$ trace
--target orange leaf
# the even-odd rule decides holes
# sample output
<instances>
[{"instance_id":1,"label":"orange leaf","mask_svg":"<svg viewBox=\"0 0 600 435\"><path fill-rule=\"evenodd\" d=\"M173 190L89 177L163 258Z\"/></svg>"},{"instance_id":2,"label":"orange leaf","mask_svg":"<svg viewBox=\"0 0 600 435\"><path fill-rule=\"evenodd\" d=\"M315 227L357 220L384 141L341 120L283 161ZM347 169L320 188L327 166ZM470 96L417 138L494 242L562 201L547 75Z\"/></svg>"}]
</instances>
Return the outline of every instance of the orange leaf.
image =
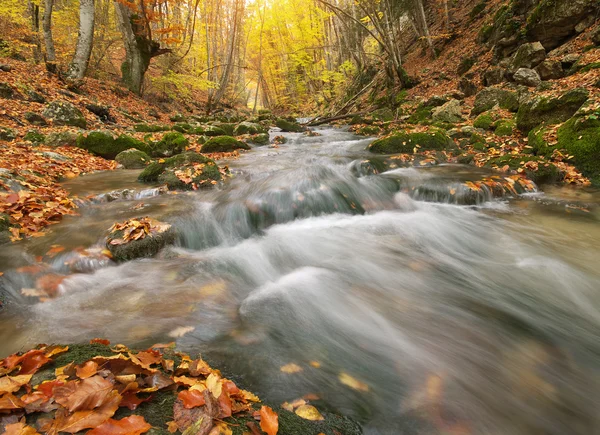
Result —
<instances>
[{"instance_id":1,"label":"orange leaf","mask_svg":"<svg viewBox=\"0 0 600 435\"><path fill-rule=\"evenodd\" d=\"M37 386L37 390L41 392L47 397L49 398L53 396L53 391L54 387L56 387L63 386L65 383L59 380L55 380L51 381L47 381Z\"/></svg>"},{"instance_id":2,"label":"orange leaf","mask_svg":"<svg viewBox=\"0 0 600 435\"><path fill-rule=\"evenodd\" d=\"M24 385L28 383L31 379L32 375L30 374L28 375L8 376L0 377L0 394L7 393L13 393L17 391Z\"/></svg>"},{"instance_id":3,"label":"orange leaf","mask_svg":"<svg viewBox=\"0 0 600 435\"><path fill-rule=\"evenodd\" d=\"M98 365L96 362L92 361L87 361L81 366L77 366L76 370L76 374L80 379L84 379L89 378L97 373L98 369Z\"/></svg>"},{"instance_id":4,"label":"orange leaf","mask_svg":"<svg viewBox=\"0 0 600 435\"><path fill-rule=\"evenodd\" d=\"M6 425L4 435L38 435L37 430L30 426L29 426L22 422L15 423Z\"/></svg>"},{"instance_id":5,"label":"orange leaf","mask_svg":"<svg viewBox=\"0 0 600 435\"><path fill-rule=\"evenodd\" d=\"M98 408L93 410L79 411L69 415L65 413L58 414L54 423L56 426L56 430L63 432L75 433L84 429L97 427L113 416L118 408L121 397L116 390L112 390L106 402Z\"/></svg>"},{"instance_id":6,"label":"orange leaf","mask_svg":"<svg viewBox=\"0 0 600 435\"><path fill-rule=\"evenodd\" d=\"M56 402L64 406L71 412L93 409L102 405L110 399L114 387L113 383L99 376L95 376L81 381L69 381L66 385L54 388L54 397Z\"/></svg>"},{"instance_id":7,"label":"orange leaf","mask_svg":"<svg viewBox=\"0 0 600 435\"><path fill-rule=\"evenodd\" d=\"M278 414L273 411L270 407L266 406L262 406L260 410L260 415L261 419L260 424L261 429L269 435L276 435L278 431Z\"/></svg>"},{"instance_id":8,"label":"orange leaf","mask_svg":"<svg viewBox=\"0 0 600 435\"><path fill-rule=\"evenodd\" d=\"M200 406L203 406L205 403L203 392L196 390L182 390L178 395L178 399L181 400L185 408L189 409Z\"/></svg>"},{"instance_id":9,"label":"orange leaf","mask_svg":"<svg viewBox=\"0 0 600 435\"><path fill-rule=\"evenodd\" d=\"M110 345L110 341L106 339L97 338L93 338L95 339L90 340L90 344L99 344L106 345L106 346Z\"/></svg>"},{"instance_id":10,"label":"orange leaf","mask_svg":"<svg viewBox=\"0 0 600 435\"><path fill-rule=\"evenodd\" d=\"M136 415L132 415L119 420L109 419L104 423L88 432L86 435L139 435L148 431L152 426L146 422L143 416Z\"/></svg>"},{"instance_id":11,"label":"orange leaf","mask_svg":"<svg viewBox=\"0 0 600 435\"><path fill-rule=\"evenodd\" d=\"M0 398L0 411L9 411L19 409L24 407L25 405L19 398L10 393L8 393L1 397Z\"/></svg>"}]
</instances>

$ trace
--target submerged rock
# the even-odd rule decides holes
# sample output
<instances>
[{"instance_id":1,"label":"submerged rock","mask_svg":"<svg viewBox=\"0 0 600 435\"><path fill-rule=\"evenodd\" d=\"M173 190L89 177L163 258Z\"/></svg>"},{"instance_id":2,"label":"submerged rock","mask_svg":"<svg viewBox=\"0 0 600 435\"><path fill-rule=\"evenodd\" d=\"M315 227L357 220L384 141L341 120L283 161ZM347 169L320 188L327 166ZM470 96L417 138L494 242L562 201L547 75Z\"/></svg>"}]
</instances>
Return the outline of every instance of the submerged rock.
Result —
<instances>
[{"instance_id":1,"label":"submerged rock","mask_svg":"<svg viewBox=\"0 0 600 435\"><path fill-rule=\"evenodd\" d=\"M159 183L166 184L169 189L174 190L192 190L204 187L210 187L222 179L221 174L217 165L213 160L200 154L191 151L165 159L161 162L154 162L147 166L138 177L138 180L147 183Z\"/></svg>"},{"instance_id":2,"label":"submerged rock","mask_svg":"<svg viewBox=\"0 0 600 435\"><path fill-rule=\"evenodd\" d=\"M282 118L278 118L276 122L276 126L282 130L284 132L302 132L306 129L305 128L299 124L295 122L288 121Z\"/></svg>"},{"instance_id":3,"label":"submerged rock","mask_svg":"<svg viewBox=\"0 0 600 435\"><path fill-rule=\"evenodd\" d=\"M132 219L121 224L115 224L111 230L106 242L106 246L115 261L120 262L143 258L153 257L164 247L175 242L176 234L171 225L160 222L150 218L140 218L138 219ZM139 235L142 236L136 239Z\"/></svg>"}]
</instances>

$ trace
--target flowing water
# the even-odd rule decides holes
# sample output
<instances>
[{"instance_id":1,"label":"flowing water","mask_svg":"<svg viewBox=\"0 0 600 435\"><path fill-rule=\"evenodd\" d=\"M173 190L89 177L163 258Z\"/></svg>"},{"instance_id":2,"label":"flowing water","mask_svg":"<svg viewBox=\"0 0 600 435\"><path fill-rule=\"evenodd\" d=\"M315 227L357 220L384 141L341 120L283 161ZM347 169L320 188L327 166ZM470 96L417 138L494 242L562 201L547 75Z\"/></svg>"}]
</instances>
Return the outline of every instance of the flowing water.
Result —
<instances>
[{"instance_id":1,"label":"flowing water","mask_svg":"<svg viewBox=\"0 0 600 435\"><path fill-rule=\"evenodd\" d=\"M366 434L600 434L600 192L559 187L517 197L494 199L486 190L469 199L460 196L461 183L491 175L484 171L456 165L374 171L364 147L370 142L339 129L321 128L319 138L287 133L290 142L277 148L258 147L229 163L234 177L218 189L175 195L135 183L137 171L115 171L72 179L65 187L82 197L80 216L68 217L45 237L2 248L0 290L7 294L8 304L0 314L0 356L43 342L86 342L95 336L137 347L175 340L179 349L201 354L235 380L273 404L316 393L330 407L361 422ZM177 247L165 249L158 257L115 265L99 256L82 253L82 248L99 247L111 223L147 214L174 224L180 236ZM40 274L67 275L56 298L43 302L24 295ZM45 266L31 266L54 245L66 247ZM287 374L279 368L294 362L302 371Z\"/></svg>"}]
</instances>

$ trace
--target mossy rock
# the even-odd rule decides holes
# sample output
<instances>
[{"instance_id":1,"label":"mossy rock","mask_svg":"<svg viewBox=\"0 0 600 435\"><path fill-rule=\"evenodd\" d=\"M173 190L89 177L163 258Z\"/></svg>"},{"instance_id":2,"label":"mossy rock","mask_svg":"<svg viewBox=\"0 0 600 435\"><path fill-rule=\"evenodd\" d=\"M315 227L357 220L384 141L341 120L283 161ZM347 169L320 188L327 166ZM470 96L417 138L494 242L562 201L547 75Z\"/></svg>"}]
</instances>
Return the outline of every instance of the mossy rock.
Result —
<instances>
[{"instance_id":1,"label":"mossy rock","mask_svg":"<svg viewBox=\"0 0 600 435\"><path fill-rule=\"evenodd\" d=\"M486 112L481 114L475 119L475 120L473 124L474 127L479 128L486 130L490 130L496 119L495 113L491 112Z\"/></svg>"},{"instance_id":2,"label":"mossy rock","mask_svg":"<svg viewBox=\"0 0 600 435\"><path fill-rule=\"evenodd\" d=\"M547 131L547 126L543 125L531 130L528 135L528 147L529 153L540 156L550 156L553 152L556 147L551 147L544 138Z\"/></svg>"},{"instance_id":3,"label":"mossy rock","mask_svg":"<svg viewBox=\"0 0 600 435\"><path fill-rule=\"evenodd\" d=\"M251 148L243 142L239 141L233 137L229 136L220 136L209 139L202 147L201 150L203 153L226 152L230 152L239 149L243 149L247 150Z\"/></svg>"},{"instance_id":4,"label":"mossy rock","mask_svg":"<svg viewBox=\"0 0 600 435\"><path fill-rule=\"evenodd\" d=\"M594 115L575 117L569 120L558 129L558 147L566 150L568 154L574 157L572 161L575 166L587 177L591 179L594 185L600 186L600 122L598 115Z\"/></svg>"},{"instance_id":5,"label":"mossy rock","mask_svg":"<svg viewBox=\"0 0 600 435\"><path fill-rule=\"evenodd\" d=\"M556 166L546 160L539 157L528 155L517 155L507 154L507 155L496 157L489 160L485 163L485 166L502 168L507 165L512 169L516 170L522 167L522 163L530 162L534 162L538 163L538 168L536 171L524 167L524 175L537 184L546 184L555 183L561 181L564 175Z\"/></svg>"},{"instance_id":6,"label":"mossy rock","mask_svg":"<svg viewBox=\"0 0 600 435\"><path fill-rule=\"evenodd\" d=\"M558 98L538 96L532 98L521 105L517 113L516 122L517 128L527 134L530 130L543 123L549 125L564 122L571 118L584 103L588 98L589 94L587 90L582 88L578 88L567 92Z\"/></svg>"},{"instance_id":7,"label":"mossy rock","mask_svg":"<svg viewBox=\"0 0 600 435\"><path fill-rule=\"evenodd\" d=\"M381 133L381 128L377 126L371 125L363 125L359 127L354 129L354 133L358 135L367 136L376 136Z\"/></svg>"},{"instance_id":8,"label":"mossy rock","mask_svg":"<svg viewBox=\"0 0 600 435\"><path fill-rule=\"evenodd\" d=\"M23 138L24 140L29 141L35 144L40 144L44 142L46 137L45 135L36 130L29 130L25 135Z\"/></svg>"},{"instance_id":9,"label":"mossy rock","mask_svg":"<svg viewBox=\"0 0 600 435\"><path fill-rule=\"evenodd\" d=\"M469 143L471 146L472 144L475 149L483 151L487 148L486 141L486 140L484 136L478 133L473 133L469 139Z\"/></svg>"},{"instance_id":10,"label":"mossy rock","mask_svg":"<svg viewBox=\"0 0 600 435\"><path fill-rule=\"evenodd\" d=\"M282 130L284 132L302 132L306 129L305 128L296 122L293 122L282 118L278 118L276 122L276 126Z\"/></svg>"},{"instance_id":11,"label":"mossy rock","mask_svg":"<svg viewBox=\"0 0 600 435\"><path fill-rule=\"evenodd\" d=\"M460 77L466 73L475 65L476 61L473 57L466 57L461 60L461 61L457 69L457 73ZM485 7L485 2L481 2L480 4L483 4L484 9ZM476 5L476 7L474 9L478 7Z\"/></svg>"},{"instance_id":12,"label":"mossy rock","mask_svg":"<svg viewBox=\"0 0 600 435\"><path fill-rule=\"evenodd\" d=\"M121 245L111 245L107 240L106 247L110 252L114 261L123 262L141 258L149 258L154 256L167 245L175 243L176 238L176 234L172 226L170 228L160 233L152 233L141 239L137 240L133 240ZM117 238L121 236L118 232L111 234L111 237Z\"/></svg>"},{"instance_id":13,"label":"mossy rock","mask_svg":"<svg viewBox=\"0 0 600 435\"><path fill-rule=\"evenodd\" d=\"M511 120L499 120L494 124L495 128L494 132L498 136L509 136L513 135L515 131L516 125L515 121Z\"/></svg>"},{"instance_id":14,"label":"mossy rock","mask_svg":"<svg viewBox=\"0 0 600 435\"><path fill-rule=\"evenodd\" d=\"M54 101L47 105L42 114L46 118L52 120L54 125L63 125L84 128L87 126L85 117L81 111L71 103L67 102Z\"/></svg>"},{"instance_id":15,"label":"mossy rock","mask_svg":"<svg viewBox=\"0 0 600 435\"><path fill-rule=\"evenodd\" d=\"M207 164L214 161L211 159L198 153L192 151L188 151L163 160L160 162L154 162L150 164L142 171L138 177L138 181L149 183L157 182L160 175L167 169L189 164L198 163L203 163Z\"/></svg>"},{"instance_id":16,"label":"mossy rock","mask_svg":"<svg viewBox=\"0 0 600 435\"><path fill-rule=\"evenodd\" d=\"M253 135L267 133L267 129L258 123L254 123L245 121L240 123L235 127L234 131L234 135L236 136L248 134Z\"/></svg>"},{"instance_id":17,"label":"mossy rock","mask_svg":"<svg viewBox=\"0 0 600 435\"><path fill-rule=\"evenodd\" d=\"M10 217L6 214L0 212L0 244L9 243L11 234L9 230L11 226L10 221ZM2 306L2 301L0 298L0 309ZM0 297L1 299L1 292Z\"/></svg>"},{"instance_id":18,"label":"mossy rock","mask_svg":"<svg viewBox=\"0 0 600 435\"><path fill-rule=\"evenodd\" d=\"M254 135L249 139L251 143L255 145L260 146L268 145L270 141L270 137L268 133L262 133Z\"/></svg>"},{"instance_id":19,"label":"mossy rock","mask_svg":"<svg viewBox=\"0 0 600 435\"><path fill-rule=\"evenodd\" d=\"M171 130L171 126L161 125L156 125L140 123L141 124L137 124L133 127L136 132L145 132L150 133L167 131Z\"/></svg>"},{"instance_id":20,"label":"mossy rock","mask_svg":"<svg viewBox=\"0 0 600 435\"><path fill-rule=\"evenodd\" d=\"M120 152L114 159L126 169L137 169L144 168L151 162L151 158L144 152L134 148L133 148Z\"/></svg>"},{"instance_id":21,"label":"mossy rock","mask_svg":"<svg viewBox=\"0 0 600 435\"><path fill-rule=\"evenodd\" d=\"M213 122L209 124L212 127L217 128L224 132L223 134L217 134L219 135L214 134L209 136L218 136L222 135L233 136L236 125L236 124L224 122Z\"/></svg>"},{"instance_id":22,"label":"mossy rock","mask_svg":"<svg viewBox=\"0 0 600 435\"><path fill-rule=\"evenodd\" d=\"M219 169L216 163L211 160L206 163L196 164L192 163L188 163L172 168L165 169L158 177L157 181L161 184L165 184L171 190L195 190L204 187L212 187L214 184L222 179ZM188 182L181 181L176 172L186 174L192 180Z\"/></svg>"},{"instance_id":23,"label":"mossy rock","mask_svg":"<svg viewBox=\"0 0 600 435\"><path fill-rule=\"evenodd\" d=\"M52 132L47 135L44 142L47 146L51 147L68 146L76 146L79 136L75 133L66 131L64 132Z\"/></svg>"},{"instance_id":24,"label":"mossy rock","mask_svg":"<svg viewBox=\"0 0 600 435\"><path fill-rule=\"evenodd\" d=\"M441 131L429 131L431 132L414 133L402 132L398 132L390 136L375 141L368 146L368 151L375 153L384 154L413 153L415 148L419 150L441 150L449 148L456 148L453 140L445 133Z\"/></svg>"},{"instance_id":25,"label":"mossy rock","mask_svg":"<svg viewBox=\"0 0 600 435\"><path fill-rule=\"evenodd\" d=\"M182 133L194 134L194 131L195 127L188 123L176 123L171 129L174 131Z\"/></svg>"},{"instance_id":26,"label":"mossy rock","mask_svg":"<svg viewBox=\"0 0 600 435\"><path fill-rule=\"evenodd\" d=\"M122 135L115 139L111 134L99 131L89 133L87 136L82 135L77 138L77 146L106 159L113 159L120 153L131 148L137 149L147 153L150 149L146 143L126 135Z\"/></svg>"},{"instance_id":27,"label":"mossy rock","mask_svg":"<svg viewBox=\"0 0 600 435\"><path fill-rule=\"evenodd\" d=\"M151 155L154 157L170 157L184 152L189 144L188 139L179 132L171 132L164 134L160 141L152 143L151 148Z\"/></svg>"},{"instance_id":28,"label":"mossy rock","mask_svg":"<svg viewBox=\"0 0 600 435\"><path fill-rule=\"evenodd\" d=\"M173 122L179 123L180 122L186 122L186 118L183 114L179 113L176 114L170 117L170 121Z\"/></svg>"},{"instance_id":29,"label":"mossy rock","mask_svg":"<svg viewBox=\"0 0 600 435\"><path fill-rule=\"evenodd\" d=\"M432 114L433 106L423 105L419 105L413 113L411 114L407 120L407 122L411 124L415 124L426 125L431 124L432 120Z\"/></svg>"},{"instance_id":30,"label":"mossy rock","mask_svg":"<svg viewBox=\"0 0 600 435\"><path fill-rule=\"evenodd\" d=\"M479 92L476 96L473 108L471 114L473 115L477 115L490 110L496 106L496 105L502 108L513 112L518 110L519 104L518 94L515 92L498 88L488 87Z\"/></svg>"},{"instance_id":31,"label":"mossy rock","mask_svg":"<svg viewBox=\"0 0 600 435\"><path fill-rule=\"evenodd\" d=\"M5 127L0 127L0 140L6 141L10 141L15 139L16 138L16 134L15 130Z\"/></svg>"}]
</instances>

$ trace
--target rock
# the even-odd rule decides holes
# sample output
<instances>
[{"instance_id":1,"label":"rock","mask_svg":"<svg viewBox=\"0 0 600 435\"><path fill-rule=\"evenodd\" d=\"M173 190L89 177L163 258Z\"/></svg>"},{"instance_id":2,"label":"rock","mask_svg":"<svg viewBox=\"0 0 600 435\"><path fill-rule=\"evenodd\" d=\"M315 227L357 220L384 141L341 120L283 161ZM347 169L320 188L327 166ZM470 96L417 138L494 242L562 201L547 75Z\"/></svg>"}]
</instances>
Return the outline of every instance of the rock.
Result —
<instances>
[{"instance_id":1,"label":"rock","mask_svg":"<svg viewBox=\"0 0 600 435\"><path fill-rule=\"evenodd\" d=\"M159 118L160 120L160 115L156 109L154 108L150 108L148 111L148 116L150 116L158 120Z\"/></svg>"},{"instance_id":2,"label":"rock","mask_svg":"<svg viewBox=\"0 0 600 435\"><path fill-rule=\"evenodd\" d=\"M186 152L170 158L165 159L164 162L158 162L152 163L146 167L138 177L138 180L147 183L154 183L158 182L167 185L170 190L190 190L202 187L210 187L222 179L221 174L217 165L213 160L200 154L193 152ZM184 174L180 178L176 174ZM183 177L187 182L181 179Z\"/></svg>"},{"instance_id":3,"label":"rock","mask_svg":"<svg viewBox=\"0 0 600 435\"><path fill-rule=\"evenodd\" d=\"M9 84L2 82L0 82L0 98L9 99L14 98L12 97L16 94L12 88Z\"/></svg>"},{"instance_id":4,"label":"rock","mask_svg":"<svg viewBox=\"0 0 600 435\"><path fill-rule=\"evenodd\" d=\"M489 67L483 74L482 79L484 86L488 87L494 85L499 84L505 81L505 69L498 67Z\"/></svg>"},{"instance_id":5,"label":"rock","mask_svg":"<svg viewBox=\"0 0 600 435\"><path fill-rule=\"evenodd\" d=\"M58 161L63 162L71 160L67 157L61 154L53 152L45 151L47 152L42 152L42 156Z\"/></svg>"},{"instance_id":6,"label":"rock","mask_svg":"<svg viewBox=\"0 0 600 435\"><path fill-rule=\"evenodd\" d=\"M585 176L590 178L594 186L600 186L600 121L586 116L577 116L570 119L559 128L557 134L558 148L564 148L569 155L573 156L572 162Z\"/></svg>"},{"instance_id":7,"label":"rock","mask_svg":"<svg viewBox=\"0 0 600 435\"><path fill-rule=\"evenodd\" d=\"M305 130L304 127L299 124L295 122L291 122L287 120L280 118L276 120L276 126L282 130L284 132L302 132Z\"/></svg>"},{"instance_id":8,"label":"rock","mask_svg":"<svg viewBox=\"0 0 600 435\"><path fill-rule=\"evenodd\" d=\"M536 87L541 83L541 79L539 75L535 70L528 68L520 68L514 73L513 78L517 84L519 84L530 87Z\"/></svg>"},{"instance_id":9,"label":"rock","mask_svg":"<svg viewBox=\"0 0 600 435\"><path fill-rule=\"evenodd\" d=\"M435 121L453 123L459 122L463 120L461 106L459 101L453 99L441 106L437 107L432 110L432 119Z\"/></svg>"},{"instance_id":10,"label":"rock","mask_svg":"<svg viewBox=\"0 0 600 435\"><path fill-rule=\"evenodd\" d=\"M267 133L263 133L255 135L254 135L249 139L251 143L255 145L260 146L268 145L270 140L269 134Z\"/></svg>"},{"instance_id":11,"label":"rock","mask_svg":"<svg viewBox=\"0 0 600 435\"><path fill-rule=\"evenodd\" d=\"M44 96L37 92L30 90L26 92L29 101L38 103L43 104L47 103L46 102L46 98Z\"/></svg>"},{"instance_id":12,"label":"rock","mask_svg":"<svg viewBox=\"0 0 600 435\"><path fill-rule=\"evenodd\" d=\"M493 87L489 87L484 89L477 94L471 114L476 115L491 109L497 105L504 109L512 111L517 111L519 107L518 94L515 92Z\"/></svg>"},{"instance_id":13,"label":"rock","mask_svg":"<svg viewBox=\"0 0 600 435\"><path fill-rule=\"evenodd\" d=\"M44 110L42 115L46 118L51 119L54 125L63 125L79 127L85 129L87 125L85 118L80 110L70 103L66 102L55 101L48 104Z\"/></svg>"},{"instance_id":14,"label":"rock","mask_svg":"<svg viewBox=\"0 0 600 435\"><path fill-rule=\"evenodd\" d=\"M593 24L596 19L596 17L592 15L588 15L588 16L582 19L575 27L575 32L578 34L583 32Z\"/></svg>"},{"instance_id":15,"label":"rock","mask_svg":"<svg viewBox=\"0 0 600 435\"><path fill-rule=\"evenodd\" d=\"M45 135L36 130L29 130L22 139L36 144L44 143L45 139Z\"/></svg>"},{"instance_id":16,"label":"rock","mask_svg":"<svg viewBox=\"0 0 600 435\"><path fill-rule=\"evenodd\" d=\"M6 64L0 64L0 71L7 72L8 72L12 71L12 67L10 65Z\"/></svg>"},{"instance_id":17,"label":"rock","mask_svg":"<svg viewBox=\"0 0 600 435\"><path fill-rule=\"evenodd\" d=\"M437 107L441 106L450 100L449 99L449 98L445 96L434 95L422 104L425 106L427 106L431 108L433 107Z\"/></svg>"},{"instance_id":18,"label":"rock","mask_svg":"<svg viewBox=\"0 0 600 435\"><path fill-rule=\"evenodd\" d=\"M375 153L384 154L413 153L415 149L422 150L441 150L456 147L453 141L445 132L438 130L433 130L428 132L413 133L405 132L398 132L385 138L379 139L371 143L367 148L368 151Z\"/></svg>"},{"instance_id":19,"label":"rock","mask_svg":"<svg viewBox=\"0 0 600 435\"><path fill-rule=\"evenodd\" d=\"M452 90L446 94L444 94L444 96L447 100L451 99L455 99L460 101L465 99L466 95L465 97L465 93L457 89L453 89L455 90ZM472 79L472 77L469 78Z\"/></svg>"},{"instance_id":20,"label":"rock","mask_svg":"<svg viewBox=\"0 0 600 435\"><path fill-rule=\"evenodd\" d=\"M448 136L453 139L458 139L471 138L475 134L481 134L486 132L483 129L472 126L465 126L458 128L454 128L446 132Z\"/></svg>"},{"instance_id":21,"label":"rock","mask_svg":"<svg viewBox=\"0 0 600 435\"><path fill-rule=\"evenodd\" d=\"M459 82L458 86L460 91L464 94L464 97L469 97L474 95L477 93L478 89L477 85L475 84L473 80L466 77L462 77Z\"/></svg>"},{"instance_id":22,"label":"rock","mask_svg":"<svg viewBox=\"0 0 600 435\"><path fill-rule=\"evenodd\" d=\"M33 112L25 112L24 117L30 124L38 126L46 126L47 124L45 118L38 114Z\"/></svg>"},{"instance_id":23,"label":"rock","mask_svg":"<svg viewBox=\"0 0 600 435\"><path fill-rule=\"evenodd\" d=\"M77 146L106 159L114 160L116 156L123 151L133 148L140 150L147 154L151 151L149 145L130 136L124 135L114 138L112 134L101 131L93 131L86 136L80 135L77 140Z\"/></svg>"},{"instance_id":24,"label":"rock","mask_svg":"<svg viewBox=\"0 0 600 435\"><path fill-rule=\"evenodd\" d=\"M239 149L251 149L248 145L243 142L239 141L233 137L229 136L220 136L212 138L202 145L201 150L203 153L226 152L230 152Z\"/></svg>"},{"instance_id":25,"label":"rock","mask_svg":"<svg viewBox=\"0 0 600 435\"><path fill-rule=\"evenodd\" d=\"M569 69L578 62L581 57L581 56L575 53L571 53L564 56L560 61L562 65L563 69L567 70Z\"/></svg>"},{"instance_id":26,"label":"rock","mask_svg":"<svg viewBox=\"0 0 600 435\"><path fill-rule=\"evenodd\" d=\"M468 72L473 66L476 62L475 58L471 57L466 57L461 60L457 69L457 73L460 77L461 76Z\"/></svg>"},{"instance_id":27,"label":"rock","mask_svg":"<svg viewBox=\"0 0 600 435\"><path fill-rule=\"evenodd\" d=\"M545 80L558 79L563 77L564 75L563 67L561 62L557 60L545 60L535 68L541 79L541 80Z\"/></svg>"},{"instance_id":28,"label":"rock","mask_svg":"<svg viewBox=\"0 0 600 435\"><path fill-rule=\"evenodd\" d=\"M505 120L500 120L495 123L495 129L494 131L497 136L511 136L514 134L514 130L516 126L515 121L511 120L503 119Z\"/></svg>"},{"instance_id":29,"label":"rock","mask_svg":"<svg viewBox=\"0 0 600 435\"><path fill-rule=\"evenodd\" d=\"M171 157L184 152L189 144L188 139L179 132L170 132L164 134L160 141L152 143L150 153L154 157ZM133 147L136 148L140 147Z\"/></svg>"},{"instance_id":30,"label":"rock","mask_svg":"<svg viewBox=\"0 0 600 435\"><path fill-rule=\"evenodd\" d=\"M76 146L78 137L78 135L74 133L64 131L66 132L55 132L49 133L46 137L45 141L45 145L55 148L61 146Z\"/></svg>"},{"instance_id":31,"label":"rock","mask_svg":"<svg viewBox=\"0 0 600 435\"><path fill-rule=\"evenodd\" d=\"M593 43L597 46L599 46L600 44L600 25L595 28L591 35L591 39Z\"/></svg>"},{"instance_id":32,"label":"rock","mask_svg":"<svg viewBox=\"0 0 600 435\"><path fill-rule=\"evenodd\" d=\"M178 113L170 117L170 121L175 122L186 122L186 117L182 114L180 113Z\"/></svg>"},{"instance_id":33,"label":"rock","mask_svg":"<svg viewBox=\"0 0 600 435\"><path fill-rule=\"evenodd\" d=\"M517 113L517 127L522 131L526 133L542 123L553 124L564 122L573 116L588 98L588 91L582 88L578 88L567 92L558 98L553 97L535 96L530 99L521 105Z\"/></svg>"},{"instance_id":34,"label":"rock","mask_svg":"<svg viewBox=\"0 0 600 435\"><path fill-rule=\"evenodd\" d=\"M560 45L569 38L576 34L576 27L583 20L590 16L595 16L600 9L600 3L596 0L541 0L529 11L525 31L526 37L530 40L540 41L543 46L547 49L551 49Z\"/></svg>"},{"instance_id":35,"label":"rock","mask_svg":"<svg viewBox=\"0 0 600 435\"><path fill-rule=\"evenodd\" d=\"M484 130L490 130L496 121L499 117L497 113L493 112L484 112L477 117L472 125L476 128Z\"/></svg>"},{"instance_id":36,"label":"rock","mask_svg":"<svg viewBox=\"0 0 600 435\"><path fill-rule=\"evenodd\" d=\"M116 119L111 115L109 107L95 104L86 104L86 109L97 116L103 123L116 123Z\"/></svg>"},{"instance_id":37,"label":"rock","mask_svg":"<svg viewBox=\"0 0 600 435\"><path fill-rule=\"evenodd\" d=\"M9 230L10 228L10 217L6 214L0 212L0 245L9 242L11 234ZM2 301L0 298L0 308L3 306Z\"/></svg>"},{"instance_id":38,"label":"rock","mask_svg":"<svg viewBox=\"0 0 600 435\"><path fill-rule=\"evenodd\" d=\"M262 133L266 133L268 131L262 125L255 123L245 121L240 123L235 127L234 131L234 135L237 136L246 134L250 134L254 135Z\"/></svg>"},{"instance_id":39,"label":"rock","mask_svg":"<svg viewBox=\"0 0 600 435\"><path fill-rule=\"evenodd\" d=\"M0 127L0 140L6 141L10 141L15 139L16 137L16 132L12 129L5 127Z\"/></svg>"},{"instance_id":40,"label":"rock","mask_svg":"<svg viewBox=\"0 0 600 435\"><path fill-rule=\"evenodd\" d=\"M152 232L142 239L136 240L132 240L124 244L118 245L112 245L108 239L106 245L115 261L120 262L128 261L136 259L153 257L155 255L166 246L175 242L176 236L175 230L171 226L163 232ZM109 237L115 237L112 233Z\"/></svg>"},{"instance_id":41,"label":"rock","mask_svg":"<svg viewBox=\"0 0 600 435\"><path fill-rule=\"evenodd\" d=\"M115 161L122 165L125 169L140 169L145 167L151 162L151 158L144 152L134 148L129 149L121 152L115 157Z\"/></svg>"},{"instance_id":42,"label":"rock","mask_svg":"<svg viewBox=\"0 0 600 435\"><path fill-rule=\"evenodd\" d=\"M542 62L546 57L546 51L540 42L535 42L531 43L526 43L521 45L513 56L508 69L512 72L516 72L519 68L533 68Z\"/></svg>"}]
</instances>

